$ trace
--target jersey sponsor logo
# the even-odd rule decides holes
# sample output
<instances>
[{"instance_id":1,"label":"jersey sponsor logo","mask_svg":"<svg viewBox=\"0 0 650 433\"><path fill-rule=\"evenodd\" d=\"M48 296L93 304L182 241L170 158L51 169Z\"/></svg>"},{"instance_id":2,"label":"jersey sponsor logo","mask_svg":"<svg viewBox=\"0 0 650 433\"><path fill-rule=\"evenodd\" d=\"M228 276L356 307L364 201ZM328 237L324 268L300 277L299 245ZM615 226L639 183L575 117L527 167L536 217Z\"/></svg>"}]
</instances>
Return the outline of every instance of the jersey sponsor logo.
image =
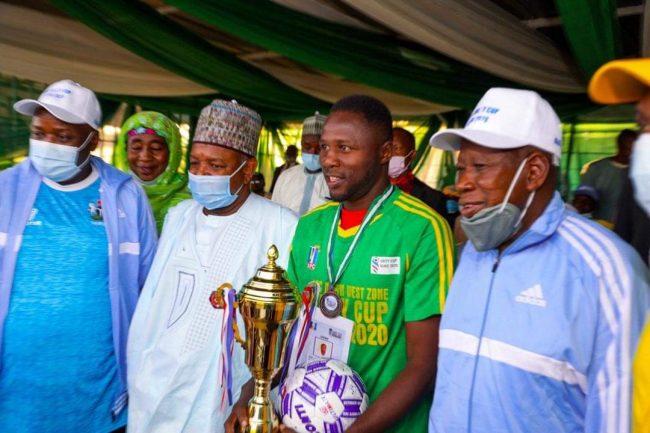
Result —
<instances>
[{"instance_id":1,"label":"jersey sponsor logo","mask_svg":"<svg viewBox=\"0 0 650 433\"><path fill-rule=\"evenodd\" d=\"M195 284L195 275L187 272L179 271L178 274L177 285L175 289L175 295L167 326L168 328L175 324L186 312L189 306L192 296Z\"/></svg>"},{"instance_id":2,"label":"jersey sponsor logo","mask_svg":"<svg viewBox=\"0 0 650 433\"><path fill-rule=\"evenodd\" d=\"M43 222L39 220L36 219L37 215L38 215L39 211L37 208L33 208L30 212L30 214L28 220L27 225L32 226L42 226Z\"/></svg>"},{"instance_id":3,"label":"jersey sponsor logo","mask_svg":"<svg viewBox=\"0 0 650 433\"><path fill-rule=\"evenodd\" d=\"M370 264L370 270L371 274L380 275L396 275L400 273L401 265L401 257L386 257L372 256Z\"/></svg>"},{"instance_id":4,"label":"jersey sponsor logo","mask_svg":"<svg viewBox=\"0 0 650 433\"><path fill-rule=\"evenodd\" d=\"M547 303L543 295L541 284L537 284L525 290L515 297L516 302L528 304L541 307L546 307Z\"/></svg>"},{"instance_id":5,"label":"jersey sponsor logo","mask_svg":"<svg viewBox=\"0 0 650 433\"><path fill-rule=\"evenodd\" d=\"M360 346L387 346L391 332L390 326L390 318L389 289L377 287L364 287L346 284L337 284L335 288L338 295L342 298L343 304L341 315L354 321L351 343ZM324 285L325 281L318 281L319 284Z\"/></svg>"},{"instance_id":6,"label":"jersey sponsor logo","mask_svg":"<svg viewBox=\"0 0 650 433\"><path fill-rule=\"evenodd\" d=\"M309 254L307 263L307 267L311 270L314 270L316 267L320 250L320 246L311 246Z\"/></svg>"},{"instance_id":7,"label":"jersey sponsor logo","mask_svg":"<svg viewBox=\"0 0 650 433\"><path fill-rule=\"evenodd\" d=\"M88 205L88 210L91 220L96 222L103 221L102 204L101 199L99 199L95 202L90 202Z\"/></svg>"}]
</instances>

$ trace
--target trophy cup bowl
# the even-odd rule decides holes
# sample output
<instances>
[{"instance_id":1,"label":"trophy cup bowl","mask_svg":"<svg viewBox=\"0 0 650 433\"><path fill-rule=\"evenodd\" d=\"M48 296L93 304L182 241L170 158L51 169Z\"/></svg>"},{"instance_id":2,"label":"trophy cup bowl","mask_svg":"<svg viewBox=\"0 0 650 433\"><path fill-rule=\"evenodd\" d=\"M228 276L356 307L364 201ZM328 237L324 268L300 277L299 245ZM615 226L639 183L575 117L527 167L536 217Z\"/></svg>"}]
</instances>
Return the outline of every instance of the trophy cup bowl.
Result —
<instances>
[{"instance_id":1,"label":"trophy cup bowl","mask_svg":"<svg viewBox=\"0 0 650 433\"><path fill-rule=\"evenodd\" d=\"M237 298L237 305L245 325L246 340L237 339L245 351L245 361L254 379L254 395L248 405L248 414L249 422L247 431L251 433L279 433L279 423L270 399L271 380L283 365L287 339L297 315L298 304L295 293L290 284L284 277L284 269L276 265L278 250L273 244L267 252L268 263L257 270L256 274L240 291Z\"/></svg>"}]
</instances>

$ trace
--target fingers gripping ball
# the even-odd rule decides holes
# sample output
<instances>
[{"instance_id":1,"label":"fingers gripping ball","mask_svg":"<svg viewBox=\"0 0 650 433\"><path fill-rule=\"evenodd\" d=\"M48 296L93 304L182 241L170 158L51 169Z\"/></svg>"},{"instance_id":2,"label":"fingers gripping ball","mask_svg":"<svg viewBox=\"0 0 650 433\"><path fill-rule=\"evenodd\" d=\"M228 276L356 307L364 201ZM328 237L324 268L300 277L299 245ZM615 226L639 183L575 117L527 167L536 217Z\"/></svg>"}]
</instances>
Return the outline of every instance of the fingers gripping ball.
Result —
<instances>
[{"instance_id":1,"label":"fingers gripping ball","mask_svg":"<svg viewBox=\"0 0 650 433\"><path fill-rule=\"evenodd\" d=\"M359 375L344 363L336 360L315 360L295 369L287 378L280 389L282 423L299 433L342 433L367 409L369 400L365 387Z\"/></svg>"}]
</instances>

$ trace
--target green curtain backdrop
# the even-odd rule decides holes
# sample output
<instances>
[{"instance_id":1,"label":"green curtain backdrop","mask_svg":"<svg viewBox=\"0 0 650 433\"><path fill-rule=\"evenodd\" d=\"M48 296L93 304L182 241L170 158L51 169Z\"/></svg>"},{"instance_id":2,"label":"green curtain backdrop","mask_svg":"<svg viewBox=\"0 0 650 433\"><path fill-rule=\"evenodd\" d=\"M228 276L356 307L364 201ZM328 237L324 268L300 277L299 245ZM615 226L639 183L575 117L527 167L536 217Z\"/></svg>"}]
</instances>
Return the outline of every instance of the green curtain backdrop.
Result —
<instances>
[{"instance_id":1,"label":"green curtain backdrop","mask_svg":"<svg viewBox=\"0 0 650 433\"><path fill-rule=\"evenodd\" d=\"M202 0L168 0L165 2L203 21L249 42L320 70L375 87L441 104L469 109L473 108L480 97L488 88L495 86L521 87L413 44L408 44L395 38L322 20L276 4L269 0ZM545 93L547 97L563 115L583 110L590 105L584 96Z\"/></svg>"},{"instance_id":2,"label":"green curtain backdrop","mask_svg":"<svg viewBox=\"0 0 650 433\"><path fill-rule=\"evenodd\" d=\"M426 127L426 131L419 141L416 144L416 152L411 166L416 174L420 168L421 162L424 160L431 150L431 146L429 146L429 141L433 134L439 130L442 123L438 116L432 116L427 120Z\"/></svg>"},{"instance_id":3,"label":"green curtain backdrop","mask_svg":"<svg viewBox=\"0 0 650 433\"><path fill-rule=\"evenodd\" d=\"M196 82L215 89L229 98L234 98L257 109L267 108L299 117L311 113L315 110L325 110L329 104L298 91L284 84L269 74L254 67L233 55L214 46L202 38L162 15L142 2L123 0L104 1L100 0L52 0L53 4L69 15L122 46L150 61Z\"/></svg>"},{"instance_id":4,"label":"green curtain backdrop","mask_svg":"<svg viewBox=\"0 0 650 433\"><path fill-rule=\"evenodd\" d=\"M564 197L571 197L574 190L580 183L580 175L583 168L587 163L616 154L616 140L619 133L624 129L636 129L637 125L633 123L584 123L575 125L563 124L563 153L561 163L561 168L563 172L561 190ZM572 144L572 149L568 149Z\"/></svg>"},{"instance_id":5,"label":"green curtain backdrop","mask_svg":"<svg viewBox=\"0 0 650 433\"><path fill-rule=\"evenodd\" d=\"M621 56L622 49L615 0L555 0L559 12L562 20L563 28L576 59L584 74L587 81L602 64Z\"/></svg>"}]
</instances>

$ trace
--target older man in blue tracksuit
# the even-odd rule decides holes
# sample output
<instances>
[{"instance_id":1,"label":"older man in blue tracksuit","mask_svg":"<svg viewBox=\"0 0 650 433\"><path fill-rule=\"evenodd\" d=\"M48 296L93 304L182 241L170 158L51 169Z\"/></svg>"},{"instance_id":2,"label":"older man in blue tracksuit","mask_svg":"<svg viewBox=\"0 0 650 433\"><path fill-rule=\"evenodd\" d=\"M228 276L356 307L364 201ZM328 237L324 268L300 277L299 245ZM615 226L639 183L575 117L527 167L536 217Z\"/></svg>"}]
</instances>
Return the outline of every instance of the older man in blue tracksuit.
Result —
<instances>
[{"instance_id":1,"label":"older man in blue tracksuit","mask_svg":"<svg viewBox=\"0 0 650 433\"><path fill-rule=\"evenodd\" d=\"M515 433L628 432L630 419L630 379L631 360L648 306L648 272L634 250L606 229L567 210L555 189L561 146L560 122L550 105L533 91L494 88L487 92L472 114L464 129L447 130L432 137L431 144L444 149L459 149L457 186L462 210L461 225L470 242L464 248L441 323L437 382L429 422L429 432Z\"/></svg>"},{"instance_id":2,"label":"older man in blue tracksuit","mask_svg":"<svg viewBox=\"0 0 650 433\"><path fill-rule=\"evenodd\" d=\"M29 155L23 163L0 174L0 432L72 432L83 433L108 432L123 428L126 423L126 343L130 321L154 255L156 244L156 229L146 196L130 177L89 154L96 145L101 114L99 104L93 92L67 79L50 85L37 100L20 100L14 107L20 113L32 116Z\"/></svg>"}]
</instances>

